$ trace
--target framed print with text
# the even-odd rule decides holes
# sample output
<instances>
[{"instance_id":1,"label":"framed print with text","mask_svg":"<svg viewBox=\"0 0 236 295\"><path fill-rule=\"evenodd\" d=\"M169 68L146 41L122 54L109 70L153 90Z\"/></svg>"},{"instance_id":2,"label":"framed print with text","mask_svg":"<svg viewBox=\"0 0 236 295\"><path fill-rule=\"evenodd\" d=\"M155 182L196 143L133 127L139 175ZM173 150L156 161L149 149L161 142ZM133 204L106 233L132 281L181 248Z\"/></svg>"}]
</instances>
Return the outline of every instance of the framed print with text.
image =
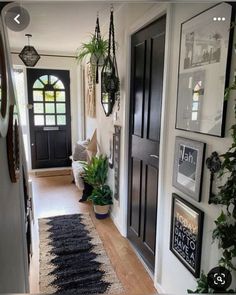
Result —
<instances>
[{"instance_id":1,"label":"framed print with text","mask_svg":"<svg viewBox=\"0 0 236 295\"><path fill-rule=\"evenodd\" d=\"M196 201L200 201L201 194L202 178L204 162L205 148L205 143L184 138L180 137L176 137L175 146L174 164L173 171L173 179L172 183L174 187L175 187Z\"/></svg>"},{"instance_id":2,"label":"framed print with text","mask_svg":"<svg viewBox=\"0 0 236 295\"><path fill-rule=\"evenodd\" d=\"M204 213L200 210L185 200L181 198L177 195L173 193L172 203L171 226L170 245L170 249L172 252L196 278L199 277L200 272L201 258L202 237L203 223Z\"/></svg>"}]
</instances>

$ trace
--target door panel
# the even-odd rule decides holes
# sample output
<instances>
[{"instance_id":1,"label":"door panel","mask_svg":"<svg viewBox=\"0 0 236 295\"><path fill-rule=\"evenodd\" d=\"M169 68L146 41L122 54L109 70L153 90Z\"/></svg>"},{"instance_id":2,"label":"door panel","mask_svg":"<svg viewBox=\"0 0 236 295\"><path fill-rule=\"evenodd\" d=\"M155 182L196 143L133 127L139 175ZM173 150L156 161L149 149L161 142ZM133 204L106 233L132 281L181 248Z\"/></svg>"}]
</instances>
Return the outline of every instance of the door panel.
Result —
<instances>
[{"instance_id":1,"label":"door panel","mask_svg":"<svg viewBox=\"0 0 236 295\"><path fill-rule=\"evenodd\" d=\"M40 131L36 131L35 134L35 142L36 158L39 160L49 160L49 156L48 141L48 134L44 132Z\"/></svg>"},{"instance_id":2,"label":"door panel","mask_svg":"<svg viewBox=\"0 0 236 295\"><path fill-rule=\"evenodd\" d=\"M128 229L128 237L134 246L147 264L151 271L154 271L155 253L156 227L157 214L158 192L159 156L161 117L162 93L165 39L165 16L133 35L131 39L131 95L130 100L131 104L130 123L130 144L129 167L129 178Z\"/></svg>"},{"instance_id":3,"label":"door panel","mask_svg":"<svg viewBox=\"0 0 236 295\"><path fill-rule=\"evenodd\" d=\"M140 207L141 187L141 177L142 173L141 168L141 161L137 159L133 158L132 161L132 168L133 172L132 185L132 195L131 204L132 208L131 213L131 220L130 224L132 229L139 237L140 234L140 223L139 218L141 206Z\"/></svg>"},{"instance_id":4,"label":"door panel","mask_svg":"<svg viewBox=\"0 0 236 295\"><path fill-rule=\"evenodd\" d=\"M143 100L144 92L143 92L145 80L145 64L146 46L146 42L141 43L136 46L135 47L135 52L134 52L136 61L137 60L139 60L139 62L135 67L135 74L134 72L135 80L134 84L135 92L135 98L134 119L134 134L141 137L142 136L143 128Z\"/></svg>"},{"instance_id":5,"label":"door panel","mask_svg":"<svg viewBox=\"0 0 236 295\"><path fill-rule=\"evenodd\" d=\"M152 232L156 232L156 219L157 201L157 197L158 181L157 183L158 177L158 170L153 167L149 165L150 166L146 166L146 170L147 186L145 200L145 216L144 237L144 241L146 244L151 250L154 255L155 252L155 237Z\"/></svg>"},{"instance_id":6,"label":"door panel","mask_svg":"<svg viewBox=\"0 0 236 295\"><path fill-rule=\"evenodd\" d=\"M54 131L53 137L54 155L55 159L62 160L66 158L67 156L66 139L66 132L62 130L63 131L55 132Z\"/></svg>"},{"instance_id":7,"label":"door panel","mask_svg":"<svg viewBox=\"0 0 236 295\"><path fill-rule=\"evenodd\" d=\"M62 167L69 166L70 164L69 156L71 155L71 127L70 104L70 84L69 71L61 70L35 69L27 69L28 93L29 104L31 107L29 110L31 146L32 164L33 169L41 168Z\"/></svg>"},{"instance_id":8,"label":"door panel","mask_svg":"<svg viewBox=\"0 0 236 295\"><path fill-rule=\"evenodd\" d=\"M164 58L159 58L155 58L154 54L161 57L162 56L164 57L164 46L160 46L160 44L165 44L165 35L163 34L152 39L151 44L151 53L152 51L151 58L151 72L150 91L151 95L150 96L150 106L149 119L148 138L152 140L159 141L160 137L161 109L162 87L163 87L162 83L163 77L162 79L164 64ZM154 82L153 77L155 77Z\"/></svg>"}]
</instances>

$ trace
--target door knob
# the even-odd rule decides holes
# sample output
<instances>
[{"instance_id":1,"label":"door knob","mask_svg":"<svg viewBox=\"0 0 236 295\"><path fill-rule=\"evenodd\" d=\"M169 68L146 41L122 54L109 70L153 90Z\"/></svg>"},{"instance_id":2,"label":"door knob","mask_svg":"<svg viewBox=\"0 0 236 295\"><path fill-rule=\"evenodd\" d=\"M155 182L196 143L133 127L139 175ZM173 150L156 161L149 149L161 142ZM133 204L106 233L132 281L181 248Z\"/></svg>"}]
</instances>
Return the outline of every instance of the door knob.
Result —
<instances>
[{"instance_id":1,"label":"door knob","mask_svg":"<svg viewBox=\"0 0 236 295\"><path fill-rule=\"evenodd\" d=\"M34 146L34 143L31 143L31 146Z\"/></svg>"},{"instance_id":2,"label":"door knob","mask_svg":"<svg viewBox=\"0 0 236 295\"><path fill-rule=\"evenodd\" d=\"M157 155L151 154L150 157L154 158L159 159L159 156Z\"/></svg>"}]
</instances>

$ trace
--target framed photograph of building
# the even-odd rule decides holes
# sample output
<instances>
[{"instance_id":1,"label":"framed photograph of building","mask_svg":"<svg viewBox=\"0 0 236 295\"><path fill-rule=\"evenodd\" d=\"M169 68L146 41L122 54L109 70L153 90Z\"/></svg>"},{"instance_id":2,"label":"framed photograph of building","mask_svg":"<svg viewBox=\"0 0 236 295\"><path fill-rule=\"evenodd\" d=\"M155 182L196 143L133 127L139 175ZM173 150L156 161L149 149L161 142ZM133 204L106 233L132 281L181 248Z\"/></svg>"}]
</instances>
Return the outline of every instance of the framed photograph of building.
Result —
<instances>
[{"instance_id":1,"label":"framed photograph of building","mask_svg":"<svg viewBox=\"0 0 236 295\"><path fill-rule=\"evenodd\" d=\"M202 178L204 162L205 148L205 143L184 138L180 137L176 137L175 146L174 164L173 173L173 177L172 182L174 187L175 187L192 198L196 201L200 201L201 194Z\"/></svg>"},{"instance_id":2,"label":"framed photograph of building","mask_svg":"<svg viewBox=\"0 0 236 295\"><path fill-rule=\"evenodd\" d=\"M221 3L197 15L181 24L180 48L179 63L178 88L178 92L176 116L176 129L178 129L221 137L224 136L226 105L224 98L225 88L229 85L230 63L232 52L233 28L231 28L232 16L232 5L225 3Z\"/></svg>"},{"instance_id":3,"label":"framed photograph of building","mask_svg":"<svg viewBox=\"0 0 236 295\"><path fill-rule=\"evenodd\" d=\"M170 245L170 249L172 252L185 266L196 278L199 277L200 272L201 258L202 234L204 213L200 210L188 202L177 195L173 193L172 198L172 203L171 226Z\"/></svg>"}]
</instances>

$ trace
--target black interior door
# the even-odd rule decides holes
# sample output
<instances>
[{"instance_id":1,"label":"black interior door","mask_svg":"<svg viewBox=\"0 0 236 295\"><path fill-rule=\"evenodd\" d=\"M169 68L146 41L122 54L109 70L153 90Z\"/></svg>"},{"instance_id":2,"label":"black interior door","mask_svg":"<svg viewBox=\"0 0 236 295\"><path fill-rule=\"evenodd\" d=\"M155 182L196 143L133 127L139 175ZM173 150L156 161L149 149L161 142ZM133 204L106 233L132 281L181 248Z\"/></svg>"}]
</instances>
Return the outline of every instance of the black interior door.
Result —
<instances>
[{"instance_id":1,"label":"black interior door","mask_svg":"<svg viewBox=\"0 0 236 295\"><path fill-rule=\"evenodd\" d=\"M133 35L131 39L131 89L130 138L129 177L128 227L128 237L143 258L150 270L154 271L157 210L158 190L159 156L161 117L162 91L163 85L164 52L165 44L165 29L166 19L165 16Z\"/></svg>"},{"instance_id":2,"label":"black interior door","mask_svg":"<svg viewBox=\"0 0 236 295\"><path fill-rule=\"evenodd\" d=\"M71 155L71 127L70 104L70 82L69 71L63 70L35 69L27 69L28 94L29 110L30 132L32 163L32 168L35 169L40 168L63 167L69 166L70 164L69 156Z\"/></svg>"}]
</instances>

